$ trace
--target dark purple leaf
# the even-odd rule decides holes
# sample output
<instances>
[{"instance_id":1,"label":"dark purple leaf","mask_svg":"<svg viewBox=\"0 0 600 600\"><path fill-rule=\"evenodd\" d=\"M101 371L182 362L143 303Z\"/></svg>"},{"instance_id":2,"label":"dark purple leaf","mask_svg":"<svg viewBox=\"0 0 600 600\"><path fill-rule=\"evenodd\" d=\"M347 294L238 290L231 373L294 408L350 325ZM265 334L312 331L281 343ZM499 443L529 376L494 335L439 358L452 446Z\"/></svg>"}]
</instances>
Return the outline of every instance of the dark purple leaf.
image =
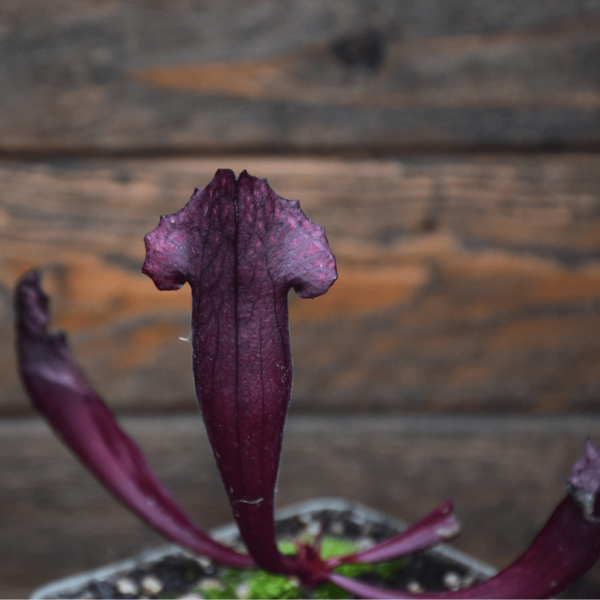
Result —
<instances>
[{"instance_id":1,"label":"dark purple leaf","mask_svg":"<svg viewBox=\"0 0 600 600\"><path fill-rule=\"evenodd\" d=\"M192 350L196 391L212 448L240 530L250 553L261 567L276 572L290 572L290 562L277 551L274 533L274 496L281 451L283 431L292 385L292 367L288 329L287 294L292 286L301 297L310 298L325 293L336 278L335 262L322 229L307 219L296 202L285 200L274 193L264 181L243 172L237 180L231 170L219 170L207 188L195 191L187 205L178 213L162 217L159 226L145 237L147 254L143 269L161 290L177 289L187 281L192 289Z\"/></svg>"},{"instance_id":2,"label":"dark purple leaf","mask_svg":"<svg viewBox=\"0 0 600 600\"><path fill-rule=\"evenodd\" d=\"M593 566L600 556L600 451L588 440L584 454L574 465L570 479L570 492L559 505L526 552L511 565L494 577L472 587L451 592L428 592L421 594L380 588L349 579L334 573L328 574L328 580L338 585L349 592L365 598L422 598L445 599L498 598L545 598L557 595L574 582Z\"/></svg>"},{"instance_id":3,"label":"dark purple leaf","mask_svg":"<svg viewBox=\"0 0 600 600\"><path fill-rule=\"evenodd\" d=\"M353 554L328 560L326 565L330 567L348 563L373 563L386 561L420 551L457 537L460 532L460 526L453 514L453 503L449 500L439 506L431 513L396 536L369 549Z\"/></svg>"},{"instance_id":4,"label":"dark purple leaf","mask_svg":"<svg viewBox=\"0 0 600 600\"><path fill-rule=\"evenodd\" d=\"M35 408L42 413L65 442L115 497L166 538L185 547L194 552L231 566L246 567L254 565L251 559L213 540L191 520L153 473L139 448L119 427L112 413L90 386L70 351L64 333L47 334L49 315L49 300L41 289L39 272L31 272L18 283L16 294L17 328L17 347L21 376Z\"/></svg>"}]
</instances>

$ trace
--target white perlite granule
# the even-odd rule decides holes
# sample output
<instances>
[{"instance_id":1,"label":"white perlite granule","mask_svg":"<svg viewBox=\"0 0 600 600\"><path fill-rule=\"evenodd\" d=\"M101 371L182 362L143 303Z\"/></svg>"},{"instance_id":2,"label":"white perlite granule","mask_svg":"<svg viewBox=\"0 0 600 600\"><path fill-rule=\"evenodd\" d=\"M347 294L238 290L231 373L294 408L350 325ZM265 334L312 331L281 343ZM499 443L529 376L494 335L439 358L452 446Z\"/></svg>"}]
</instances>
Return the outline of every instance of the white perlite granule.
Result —
<instances>
[{"instance_id":1,"label":"white perlite granule","mask_svg":"<svg viewBox=\"0 0 600 600\"><path fill-rule=\"evenodd\" d=\"M157 594L161 592L163 588L163 583L156 577L152 575L147 575L142 579L141 584L145 591L151 594Z\"/></svg>"},{"instance_id":2,"label":"white perlite granule","mask_svg":"<svg viewBox=\"0 0 600 600\"><path fill-rule=\"evenodd\" d=\"M138 585L132 580L128 578L122 578L115 581L115 586L117 590L120 594L127 595L136 595L138 591Z\"/></svg>"}]
</instances>

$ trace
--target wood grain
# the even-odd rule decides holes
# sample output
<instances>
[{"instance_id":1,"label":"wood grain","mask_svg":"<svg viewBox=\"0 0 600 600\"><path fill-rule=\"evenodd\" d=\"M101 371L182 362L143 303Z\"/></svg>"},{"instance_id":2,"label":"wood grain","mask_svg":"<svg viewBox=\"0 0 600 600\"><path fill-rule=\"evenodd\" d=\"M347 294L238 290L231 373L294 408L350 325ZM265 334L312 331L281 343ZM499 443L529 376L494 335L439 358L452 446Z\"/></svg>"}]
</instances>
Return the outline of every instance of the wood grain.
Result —
<instances>
[{"instance_id":1,"label":"wood grain","mask_svg":"<svg viewBox=\"0 0 600 600\"><path fill-rule=\"evenodd\" d=\"M327 295L309 302L290 294L290 313L295 370L293 411L382 411L530 412L597 411L600 388L600 160L592 155L399 158L394 160L343 160L255 158L26 162L0 162L0 276L2 304L0 358L0 411L4 414L24 414L28 408L15 373L12 342L11 287L28 268L44 266L46 286L54 301L55 326L68 329L74 349L94 384L116 410L137 412L195 411L188 345L178 339L189 334L189 291L161 293L139 271L144 255L142 236L157 225L158 215L180 210L195 186L203 187L220 165L268 177L273 188L284 197L298 199L309 217L324 226L338 262L340 278Z\"/></svg>"},{"instance_id":2,"label":"wood grain","mask_svg":"<svg viewBox=\"0 0 600 600\"><path fill-rule=\"evenodd\" d=\"M573 461L580 455L586 436L600 440L599 417L493 417L489 418L425 417L364 417L292 417L287 426L278 496L279 506L315 497L338 496L353 499L403 520L415 520L448 497L454 498L464 532L455 545L500 568L516 558L565 494L565 481ZM75 571L93 568L163 542L116 503L89 475L37 419L16 419L0 421L0 471L4 475L0 495L0 597L26 597L34 587ZM229 511L198 415L124 419L123 425L143 448L154 466L178 498L205 528L230 521ZM588 598L600 589L600 571L595 568L588 581Z\"/></svg>"},{"instance_id":3,"label":"wood grain","mask_svg":"<svg viewBox=\"0 0 600 600\"><path fill-rule=\"evenodd\" d=\"M82 4L73 0L45 4L39 0L5 0L0 7L2 64L0 70L0 150L6 153L197 151L203 152L272 150L285 152L384 151L412 148L597 148L600 141L600 94L599 61L600 3L551 0L512 2L450 0L404 1L331 0L326 3L271 0L175 1L166 4L95 0Z\"/></svg>"}]
</instances>

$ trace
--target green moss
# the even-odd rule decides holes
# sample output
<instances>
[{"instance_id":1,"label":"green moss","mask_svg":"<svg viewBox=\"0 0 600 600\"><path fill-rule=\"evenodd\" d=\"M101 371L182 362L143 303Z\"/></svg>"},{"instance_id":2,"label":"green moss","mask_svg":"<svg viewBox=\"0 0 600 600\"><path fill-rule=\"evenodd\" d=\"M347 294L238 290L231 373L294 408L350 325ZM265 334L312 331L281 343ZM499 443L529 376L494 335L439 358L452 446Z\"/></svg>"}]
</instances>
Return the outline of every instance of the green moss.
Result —
<instances>
[{"instance_id":1,"label":"green moss","mask_svg":"<svg viewBox=\"0 0 600 600\"><path fill-rule=\"evenodd\" d=\"M302 598L303 594L298 586L291 582L284 576L271 575L263 571L259 571L249 584L249 598L254 599L275 599L279 598L284 599L293 599Z\"/></svg>"},{"instance_id":2,"label":"green moss","mask_svg":"<svg viewBox=\"0 0 600 600\"><path fill-rule=\"evenodd\" d=\"M377 564L347 564L336 567L335 572L348 577L356 577L362 573L375 572L387 582L393 579L398 572L408 564L408 559L399 559ZM357 551L359 547L354 543L344 539L330 538L325 537L321 549L321 555L325 558L337 555L345 555Z\"/></svg>"},{"instance_id":3,"label":"green moss","mask_svg":"<svg viewBox=\"0 0 600 600\"><path fill-rule=\"evenodd\" d=\"M348 540L330 537L326 537L322 540L321 549L321 556L324 558L328 558L337 555L344 555L358 551L358 546L354 543Z\"/></svg>"},{"instance_id":4,"label":"green moss","mask_svg":"<svg viewBox=\"0 0 600 600\"><path fill-rule=\"evenodd\" d=\"M214 600L237 598L239 593L243 589L243 597L251 599L294 599L303 597L302 591L285 576L266 573L265 571L259 570L250 571L246 570L225 569L220 579L223 585L220 589L210 588L199 588L198 591L205 599Z\"/></svg>"},{"instance_id":5,"label":"green moss","mask_svg":"<svg viewBox=\"0 0 600 600\"><path fill-rule=\"evenodd\" d=\"M283 554L290 555L294 555L296 552L296 548L294 544L290 541L286 540L279 540L278 545L279 551Z\"/></svg>"},{"instance_id":6,"label":"green moss","mask_svg":"<svg viewBox=\"0 0 600 600\"><path fill-rule=\"evenodd\" d=\"M334 570L336 572L349 578L355 578L363 573L373 572L378 574L384 581L388 582L392 580L400 570L402 570L408 563L408 559L399 559L377 564L350 564L342 565Z\"/></svg>"}]
</instances>

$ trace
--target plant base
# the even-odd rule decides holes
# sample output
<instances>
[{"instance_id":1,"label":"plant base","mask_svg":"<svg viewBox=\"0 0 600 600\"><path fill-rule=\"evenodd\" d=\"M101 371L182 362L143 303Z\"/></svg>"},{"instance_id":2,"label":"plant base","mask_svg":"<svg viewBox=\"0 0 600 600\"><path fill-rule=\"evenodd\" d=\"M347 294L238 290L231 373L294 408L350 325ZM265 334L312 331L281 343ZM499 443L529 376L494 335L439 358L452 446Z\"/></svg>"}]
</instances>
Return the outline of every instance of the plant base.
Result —
<instances>
[{"instance_id":1,"label":"plant base","mask_svg":"<svg viewBox=\"0 0 600 600\"><path fill-rule=\"evenodd\" d=\"M349 594L328 583L309 591L299 588L295 582L279 577L269 577L257 571L240 572L214 565L205 558L194 556L173 544L145 552L133 558L49 584L33 592L31 598L212 598L251 597L274 598L347 598ZM280 540L313 537L323 529L335 546L335 539L366 547L394 535L404 528L405 524L356 503L338 499L317 499L288 507L277 512L277 533ZM494 575L495 569L443 544L430 550L414 555L386 569L370 569L354 576L370 583L414 591L452 589L469 585ZM215 538L232 546L241 546L236 525L231 524L211 532Z\"/></svg>"}]
</instances>

